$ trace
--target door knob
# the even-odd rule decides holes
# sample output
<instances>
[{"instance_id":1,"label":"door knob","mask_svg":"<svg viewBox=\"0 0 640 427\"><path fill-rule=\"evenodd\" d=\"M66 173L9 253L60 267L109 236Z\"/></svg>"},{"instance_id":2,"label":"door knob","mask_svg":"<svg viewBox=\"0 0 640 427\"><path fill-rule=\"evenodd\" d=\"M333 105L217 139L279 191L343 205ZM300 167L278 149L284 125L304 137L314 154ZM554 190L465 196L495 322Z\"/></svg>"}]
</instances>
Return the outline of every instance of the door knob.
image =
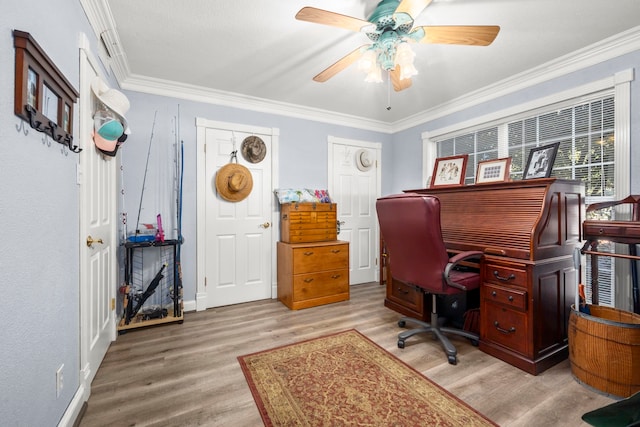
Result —
<instances>
[{"instance_id":1,"label":"door knob","mask_svg":"<svg viewBox=\"0 0 640 427\"><path fill-rule=\"evenodd\" d=\"M103 244L103 240L101 238L99 239L95 239L95 240L89 235L88 234L86 241L86 243L88 247L92 247L93 243L98 243Z\"/></svg>"},{"instance_id":2,"label":"door knob","mask_svg":"<svg viewBox=\"0 0 640 427\"><path fill-rule=\"evenodd\" d=\"M268 222L266 222L262 224L259 226L266 229L269 228L271 224Z\"/></svg>"}]
</instances>

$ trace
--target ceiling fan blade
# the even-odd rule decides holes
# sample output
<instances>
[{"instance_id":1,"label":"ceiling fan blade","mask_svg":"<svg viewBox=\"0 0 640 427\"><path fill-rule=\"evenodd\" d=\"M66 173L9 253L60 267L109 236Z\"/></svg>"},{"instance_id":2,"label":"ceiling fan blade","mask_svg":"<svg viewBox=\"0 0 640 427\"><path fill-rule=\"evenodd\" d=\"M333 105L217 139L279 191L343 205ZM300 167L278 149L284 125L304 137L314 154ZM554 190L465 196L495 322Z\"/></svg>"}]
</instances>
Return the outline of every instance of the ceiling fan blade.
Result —
<instances>
[{"instance_id":1,"label":"ceiling fan blade","mask_svg":"<svg viewBox=\"0 0 640 427\"><path fill-rule=\"evenodd\" d=\"M369 21L316 8L312 7L304 7L296 14L295 18L299 20L315 23L327 25L350 30L358 33L363 27L372 25Z\"/></svg>"},{"instance_id":2,"label":"ceiling fan blade","mask_svg":"<svg viewBox=\"0 0 640 427\"><path fill-rule=\"evenodd\" d=\"M411 16L411 18L415 20L420 13L433 1L431 0L402 0L396 9L394 14L401 13L405 13Z\"/></svg>"},{"instance_id":3,"label":"ceiling fan blade","mask_svg":"<svg viewBox=\"0 0 640 427\"><path fill-rule=\"evenodd\" d=\"M359 47L333 64L317 75L313 79L314 81L319 82L324 82L326 81L359 59L362 55L361 47Z\"/></svg>"},{"instance_id":4,"label":"ceiling fan blade","mask_svg":"<svg viewBox=\"0 0 640 427\"><path fill-rule=\"evenodd\" d=\"M415 39L422 43L445 44L472 45L483 46L491 45L500 30L500 26L425 26L418 27L410 33L419 35ZM424 35L420 34L422 31Z\"/></svg>"},{"instance_id":5,"label":"ceiling fan blade","mask_svg":"<svg viewBox=\"0 0 640 427\"><path fill-rule=\"evenodd\" d=\"M396 65L396 67L392 70L389 73L390 78L395 91L398 92L404 90L412 85L412 79L408 78L400 80L400 65Z\"/></svg>"}]
</instances>

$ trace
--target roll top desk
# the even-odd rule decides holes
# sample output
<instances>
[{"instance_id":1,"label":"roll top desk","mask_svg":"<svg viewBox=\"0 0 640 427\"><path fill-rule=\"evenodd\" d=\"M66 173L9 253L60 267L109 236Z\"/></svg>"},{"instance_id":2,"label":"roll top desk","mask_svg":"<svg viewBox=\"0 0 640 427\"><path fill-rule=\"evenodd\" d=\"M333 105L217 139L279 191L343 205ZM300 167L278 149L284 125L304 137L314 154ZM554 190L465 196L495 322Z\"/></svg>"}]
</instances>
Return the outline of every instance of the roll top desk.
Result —
<instances>
[{"instance_id":1,"label":"roll top desk","mask_svg":"<svg viewBox=\"0 0 640 427\"><path fill-rule=\"evenodd\" d=\"M482 282L480 293L480 349L531 374L536 375L568 357L567 330L571 304L575 302L576 274L573 258L574 249L582 240L582 223L585 211L585 185L579 181L544 178L509 182L451 187L439 187L404 191L437 196L441 203L441 227L446 248L452 253L470 250L481 250L485 255L478 266ZM381 265L386 268L387 295L385 301L386 306L407 315L423 318L429 315L423 296L413 289L403 288L400 283L393 280L392 260L383 258Z\"/></svg>"}]
</instances>

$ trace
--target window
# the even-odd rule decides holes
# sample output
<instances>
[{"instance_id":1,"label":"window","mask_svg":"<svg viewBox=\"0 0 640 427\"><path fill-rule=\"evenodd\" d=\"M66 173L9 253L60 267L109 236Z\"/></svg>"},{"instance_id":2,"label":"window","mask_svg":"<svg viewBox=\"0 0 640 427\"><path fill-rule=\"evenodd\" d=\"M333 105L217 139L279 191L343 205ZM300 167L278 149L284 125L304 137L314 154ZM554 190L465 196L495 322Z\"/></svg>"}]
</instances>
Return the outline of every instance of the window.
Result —
<instances>
[{"instance_id":1,"label":"window","mask_svg":"<svg viewBox=\"0 0 640 427\"><path fill-rule=\"evenodd\" d=\"M475 180L475 175L479 161L498 159L498 127L493 127L441 141L437 144L438 158L462 154L469 154L466 172L465 184L473 184Z\"/></svg>"},{"instance_id":2,"label":"window","mask_svg":"<svg viewBox=\"0 0 640 427\"><path fill-rule=\"evenodd\" d=\"M617 171L614 158L629 158L628 130L629 126L629 84L634 75L629 71L619 73L613 78L597 82L598 90L591 88L577 88L574 96L559 99L553 97L554 103L537 100L530 103L535 108L527 108L528 104L502 116L489 115L475 123L464 122L465 130L455 130L455 125L425 136L426 144L435 144L435 151L425 144L425 151L439 157L466 154L470 155L465 184L474 184L477 161L506 157L511 157L511 180L521 180L530 149L556 142L560 145L551 176L559 178L582 180L585 184L586 203L616 200L627 196L629 191L628 168L624 162L619 162ZM616 279L628 280L617 272L619 266L612 257L598 257L599 275L599 300L601 305L615 305L615 291ZM590 259L584 264L586 275L583 279L587 287L587 297L591 295ZM615 219L615 211L611 210L598 211L599 219ZM598 250L615 252L615 245L609 242L601 242ZM616 138L616 124L620 130L621 137Z\"/></svg>"}]
</instances>

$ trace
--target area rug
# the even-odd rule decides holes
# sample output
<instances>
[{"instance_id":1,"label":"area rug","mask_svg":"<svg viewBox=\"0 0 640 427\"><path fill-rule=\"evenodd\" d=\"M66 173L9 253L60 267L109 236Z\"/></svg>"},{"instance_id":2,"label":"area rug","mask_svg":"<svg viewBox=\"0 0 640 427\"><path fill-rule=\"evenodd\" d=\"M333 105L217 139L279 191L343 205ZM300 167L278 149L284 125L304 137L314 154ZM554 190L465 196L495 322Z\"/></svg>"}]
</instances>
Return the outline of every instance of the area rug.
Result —
<instances>
[{"instance_id":1,"label":"area rug","mask_svg":"<svg viewBox=\"0 0 640 427\"><path fill-rule=\"evenodd\" d=\"M273 349L238 357L239 361L263 420L265 426L444 426L497 426L469 406L355 330L342 332Z\"/></svg>"}]
</instances>

